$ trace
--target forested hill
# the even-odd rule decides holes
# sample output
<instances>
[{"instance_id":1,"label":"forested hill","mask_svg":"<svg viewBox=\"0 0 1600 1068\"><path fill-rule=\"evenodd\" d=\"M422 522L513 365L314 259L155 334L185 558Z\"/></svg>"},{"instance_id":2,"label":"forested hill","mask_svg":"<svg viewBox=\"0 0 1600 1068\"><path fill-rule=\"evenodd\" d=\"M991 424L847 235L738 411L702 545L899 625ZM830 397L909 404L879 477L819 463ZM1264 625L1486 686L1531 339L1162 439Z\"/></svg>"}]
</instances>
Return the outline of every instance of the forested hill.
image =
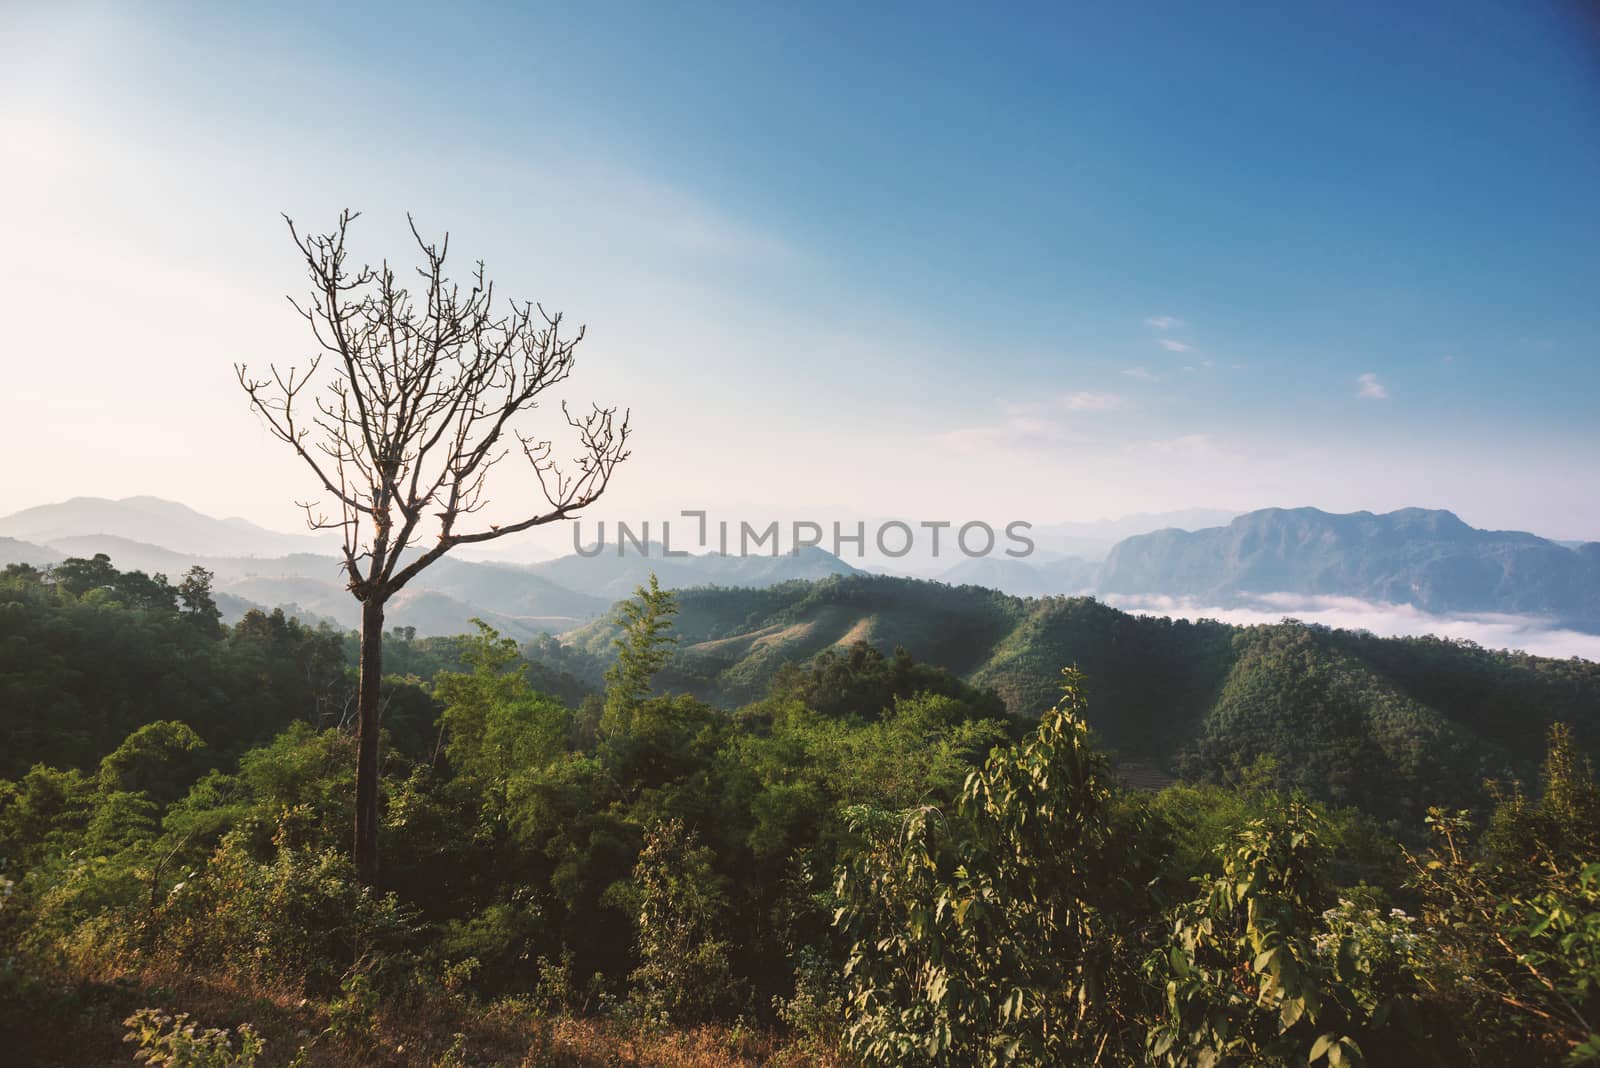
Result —
<instances>
[{"instance_id":1,"label":"forested hill","mask_svg":"<svg viewBox=\"0 0 1600 1068\"><path fill-rule=\"evenodd\" d=\"M743 1064L865 1064L840 1046L921 1041L946 989L973 990L950 1057L875 1061L894 1066L983 1063L1002 1001L1031 1033L1090 1018L1078 1048L1020 1054L1015 1063L1192 1064L1236 1033L1249 1036L1251 1064L1554 1064L1594 1034L1600 790L1577 742L1593 750L1600 667L1282 625L1247 629L1136 618L1085 599L1022 600L971 587L857 576L762 590L693 590L650 589L630 601L614 663L608 628L560 642L386 634L380 781L383 861L376 893L348 859L356 766L351 635L257 610L226 626L198 568L173 583L96 559L0 571L0 1045L17 1065L129 1064L125 1028L150 1064L721 1064L685 1053L684 1036L707 1020L773 1029ZM1147 793L1108 760L1090 729L1197 779ZM992 685L1030 711L1055 680L1059 702L1036 721L1010 715ZM1295 975L1297 1003L1259 1000L1277 974ZM1312 1057L1345 1030L1363 1060ZM1510 772L1528 785L1486 797L1480 778ZM1471 806L1490 820L1481 834L1463 816L1426 805ZM674 626L683 642L671 673L658 672ZM273 1060L232 1054L263 1034ZM931 961L954 978L906 983ZM623 1056L645 1040L670 1056Z\"/></svg>"},{"instance_id":2,"label":"forested hill","mask_svg":"<svg viewBox=\"0 0 1600 1068\"><path fill-rule=\"evenodd\" d=\"M1469 800L1485 778L1530 775L1549 722L1568 720L1587 746L1600 742L1600 664L1541 658L1433 638L1384 638L1293 623L1252 627L1130 615L1085 597L1019 598L984 589L878 576L857 575L757 590L696 589L679 592L678 649L660 681L729 707L759 698L788 665L861 642L886 652L902 647L913 659L949 669L979 688L992 688L1014 712L1034 717L1052 704L1061 667L1074 664L1085 674L1093 725L1104 741L1125 757L1204 777L1248 765L1263 754L1278 761L1280 776L1325 798L1387 810L1415 810L1430 799ZM615 625L603 620L567 636L568 643L597 658L609 656Z\"/></svg>"},{"instance_id":3,"label":"forested hill","mask_svg":"<svg viewBox=\"0 0 1600 1068\"><path fill-rule=\"evenodd\" d=\"M997 697L1015 714L1035 718L1055 700L1062 667L1082 670L1094 729L1122 758L1193 778L1221 778L1268 757L1279 783L1302 786L1317 797L1382 813L1417 815L1428 803L1476 804L1485 778L1531 778L1549 723L1566 720L1583 746L1600 748L1600 665L1491 651L1438 639L1387 639L1290 623L1249 628L1130 615L1087 598L1021 599L976 587L859 574L757 589L693 589L679 592L673 658L656 680L657 690L690 693L729 711L795 690L795 666L874 681L843 714L876 713L890 694L924 689L918 670L942 670ZM297 720L321 727L340 724L348 712L353 648L348 634L255 612L231 628L179 605L186 593L142 574L82 560L59 565L49 577L27 567L10 568L0 586L0 700L7 740L0 776L17 776L38 760L87 768L145 722L174 718L192 725L217 753L237 753ZM384 725L398 743L421 751L434 741L436 711L427 684L439 670L459 668L461 640L394 634L386 644L392 684ZM520 646L534 686L572 705L599 689L617 629L608 621L574 632L561 643L547 637Z\"/></svg>"},{"instance_id":4,"label":"forested hill","mask_svg":"<svg viewBox=\"0 0 1600 1068\"><path fill-rule=\"evenodd\" d=\"M1475 529L1447 511L1412 508L1386 513L1331 514L1314 508L1273 508L1242 514L1227 525L1192 531L1168 529L1127 538L1114 547L1095 580L1095 589L1105 594L1186 596L1220 606L1248 594L1285 593L1352 596L1370 601L1414 605L1430 612L1503 612L1547 616L1566 626L1600 631L1600 542L1571 547L1529 533Z\"/></svg>"}]
</instances>

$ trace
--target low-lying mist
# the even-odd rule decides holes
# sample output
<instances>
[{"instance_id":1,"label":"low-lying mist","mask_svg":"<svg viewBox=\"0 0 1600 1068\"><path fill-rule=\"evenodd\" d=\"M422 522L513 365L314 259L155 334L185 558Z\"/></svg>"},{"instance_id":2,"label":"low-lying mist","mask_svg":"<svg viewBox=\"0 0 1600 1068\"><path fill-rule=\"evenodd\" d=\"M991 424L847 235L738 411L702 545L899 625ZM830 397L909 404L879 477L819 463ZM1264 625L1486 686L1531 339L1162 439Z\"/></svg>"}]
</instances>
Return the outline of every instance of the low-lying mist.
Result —
<instances>
[{"instance_id":1,"label":"low-lying mist","mask_svg":"<svg viewBox=\"0 0 1600 1068\"><path fill-rule=\"evenodd\" d=\"M1438 616L1408 605L1369 602L1351 597L1274 593L1242 596L1239 603L1228 607L1206 605L1191 599L1156 596L1102 595L1101 600L1124 611L1194 620L1204 618L1244 625L1277 622L1287 617L1336 628L1367 631L1384 636L1415 636L1426 635L1469 640L1487 648L1517 650L1541 656L1558 658L1579 657L1600 663L1600 635L1562 628L1550 620L1534 616L1464 613Z\"/></svg>"}]
</instances>

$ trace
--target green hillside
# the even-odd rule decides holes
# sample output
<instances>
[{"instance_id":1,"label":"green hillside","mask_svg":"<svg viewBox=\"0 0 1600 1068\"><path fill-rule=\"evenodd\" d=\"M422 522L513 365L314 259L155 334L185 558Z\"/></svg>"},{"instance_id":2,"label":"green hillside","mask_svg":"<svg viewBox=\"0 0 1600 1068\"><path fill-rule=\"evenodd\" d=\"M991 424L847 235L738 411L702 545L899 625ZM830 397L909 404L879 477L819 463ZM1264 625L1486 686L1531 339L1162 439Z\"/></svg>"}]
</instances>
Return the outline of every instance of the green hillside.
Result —
<instances>
[{"instance_id":1,"label":"green hillside","mask_svg":"<svg viewBox=\"0 0 1600 1068\"><path fill-rule=\"evenodd\" d=\"M1426 638L1385 638L1294 623L1249 627L1131 615L1084 597L1018 598L983 589L880 576L854 575L754 590L694 589L679 593L678 649L658 683L730 707L765 694L783 666L861 642L946 668L976 687L995 691L1016 714L1035 718L1053 703L1061 667L1074 665L1084 672L1093 728L1123 759L1200 777L1228 776L1268 757L1281 780L1329 800L1393 814L1420 812L1429 802L1474 803L1485 778L1529 777L1550 722L1569 721L1586 746L1600 739L1600 665L1486 650L1465 642ZM616 627L606 618L566 636L568 645L600 659L609 658Z\"/></svg>"}]
</instances>

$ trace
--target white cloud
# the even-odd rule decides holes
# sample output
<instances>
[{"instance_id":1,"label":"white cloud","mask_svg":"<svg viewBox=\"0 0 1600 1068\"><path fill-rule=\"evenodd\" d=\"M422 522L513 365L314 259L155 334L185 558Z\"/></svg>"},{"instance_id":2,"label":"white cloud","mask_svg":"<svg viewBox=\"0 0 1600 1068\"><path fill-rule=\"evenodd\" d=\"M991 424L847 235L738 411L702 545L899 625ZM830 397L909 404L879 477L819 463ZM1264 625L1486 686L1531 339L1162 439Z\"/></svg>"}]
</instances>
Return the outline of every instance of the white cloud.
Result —
<instances>
[{"instance_id":1,"label":"white cloud","mask_svg":"<svg viewBox=\"0 0 1600 1068\"><path fill-rule=\"evenodd\" d=\"M942 432L938 437L945 447L961 453L982 453L1000 451L1025 453L1057 448L1090 440L1082 431L1075 429L1073 421L1062 417L1063 412L1090 412L1115 410L1123 406L1125 399L1116 394L1087 391L1073 391L1039 401L1006 403L1001 406L1002 419L989 425L959 427Z\"/></svg>"},{"instance_id":2,"label":"white cloud","mask_svg":"<svg viewBox=\"0 0 1600 1068\"><path fill-rule=\"evenodd\" d=\"M1380 382L1377 375L1369 372L1359 375L1357 379L1358 387L1358 396L1364 399L1379 400L1388 399L1390 395L1387 387Z\"/></svg>"},{"instance_id":3,"label":"white cloud","mask_svg":"<svg viewBox=\"0 0 1600 1068\"><path fill-rule=\"evenodd\" d=\"M1127 451L1135 453L1145 453L1170 457L1175 456L1190 457L1219 455L1222 451L1209 433L1191 433L1170 438L1154 440L1136 444L1128 447Z\"/></svg>"},{"instance_id":4,"label":"white cloud","mask_svg":"<svg viewBox=\"0 0 1600 1068\"><path fill-rule=\"evenodd\" d=\"M1145 324L1158 330L1167 330L1180 328L1186 325L1185 321L1175 317L1164 315L1157 315L1146 319Z\"/></svg>"},{"instance_id":5,"label":"white cloud","mask_svg":"<svg viewBox=\"0 0 1600 1068\"><path fill-rule=\"evenodd\" d=\"M1461 613L1448 616L1434 615L1410 605L1367 602L1354 597L1269 593L1247 596L1238 604L1222 608L1183 598L1105 595L1104 602L1135 614L1160 615L1191 619L1209 618L1239 625L1270 624L1289 616L1305 622L1349 630L1367 630L1383 636L1428 635L1470 640L1489 648L1520 649L1537 655L1561 658L1577 656L1600 661L1600 636L1564 630L1545 618L1491 613Z\"/></svg>"},{"instance_id":6,"label":"white cloud","mask_svg":"<svg viewBox=\"0 0 1600 1068\"><path fill-rule=\"evenodd\" d=\"M1051 417L1060 412L1106 411L1121 408L1124 404L1124 398L1118 394L1089 391L1073 391L1036 401L1013 402L1002 405L1001 410L1008 418L1015 419Z\"/></svg>"},{"instance_id":7,"label":"white cloud","mask_svg":"<svg viewBox=\"0 0 1600 1068\"><path fill-rule=\"evenodd\" d=\"M1115 394L1077 391L1062 395L1057 402L1060 407L1073 411L1108 410L1121 407L1123 401L1121 397Z\"/></svg>"},{"instance_id":8,"label":"white cloud","mask_svg":"<svg viewBox=\"0 0 1600 1068\"><path fill-rule=\"evenodd\" d=\"M938 436L945 447L959 453L972 454L991 454L996 452L1025 453L1056 446L1067 440L1064 430L1059 424L1035 415L1012 413L1003 421L994 425L958 428L943 432Z\"/></svg>"},{"instance_id":9,"label":"white cloud","mask_svg":"<svg viewBox=\"0 0 1600 1068\"><path fill-rule=\"evenodd\" d=\"M1186 343L1172 339L1162 338L1158 342L1161 346L1169 351L1178 352L1186 352L1191 351L1191 346Z\"/></svg>"},{"instance_id":10,"label":"white cloud","mask_svg":"<svg viewBox=\"0 0 1600 1068\"><path fill-rule=\"evenodd\" d=\"M1147 382L1160 381L1160 376L1141 366L1124 369L1122 373L1127 376L1138 380Z\"/></svg>"}]
</instances>

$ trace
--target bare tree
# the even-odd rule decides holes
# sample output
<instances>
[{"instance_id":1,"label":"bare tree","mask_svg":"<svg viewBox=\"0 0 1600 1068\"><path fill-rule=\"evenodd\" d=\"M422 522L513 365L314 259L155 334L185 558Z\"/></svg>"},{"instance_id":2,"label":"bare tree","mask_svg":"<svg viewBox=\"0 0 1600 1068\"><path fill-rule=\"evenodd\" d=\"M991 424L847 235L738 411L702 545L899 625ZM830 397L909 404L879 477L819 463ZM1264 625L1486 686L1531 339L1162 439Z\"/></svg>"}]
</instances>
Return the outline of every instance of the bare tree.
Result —
<instances>
[{"instance_id":1,"label":"bare tree","mask_svg":"<svg viewBox=\"0 0 1600 1068\"><path fill-rule=\"evenodd\" d=\"M415 297L386 263L354 269L347 265L346 237L357 214L346 211L331 234L304 236L284 217L311 279L310 299L290 302L309 325L320 349L304 368L271 366L268 378L252 378L244 365L235 366L239 382L271 431L309 466L332 504L302 503L311 528L341 530L347 587L362 605L357 724L358 754L354 857L363 882L376 882L378 861L378 745L384 604L415 576L457 545L480 543L569 517L602 496L615 468L628 457L628 414L597 406L580 418L561 408L581 450L570 467L556 465L551 441L526 435L515 425L544 392L569 377L583 329L563 339L562 316L531 302L498 304L480 261L465 291L444 274L449 235L435 246L410 227L421 253ZM488 473L515 448L529 462L545 503L518 521L461 530L488 502L484 494ZM324 362L331 373L313 385Z\"/></svg>"}]
</instances>

